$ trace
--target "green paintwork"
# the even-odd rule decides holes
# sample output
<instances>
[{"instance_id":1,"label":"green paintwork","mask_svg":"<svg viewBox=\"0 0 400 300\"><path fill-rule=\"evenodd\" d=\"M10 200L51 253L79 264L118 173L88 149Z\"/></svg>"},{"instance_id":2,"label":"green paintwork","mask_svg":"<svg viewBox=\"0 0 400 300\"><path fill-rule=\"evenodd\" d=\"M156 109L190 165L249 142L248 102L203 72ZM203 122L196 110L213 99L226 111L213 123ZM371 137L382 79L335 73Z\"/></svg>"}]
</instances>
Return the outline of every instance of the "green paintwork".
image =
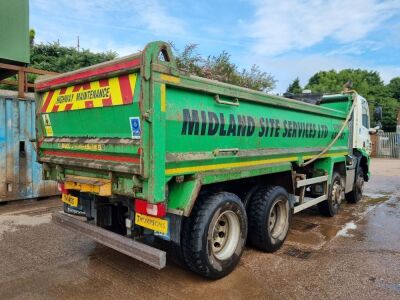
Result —
<instances>
[{"instance_id":1,"label":"green paintwork","mask_svg":"<svg viewBox=\"0 0 400 300\"><path fill-rule=\"evenodd\" d=\"M323 100L321 104L321 106L337 110L343 111L347 111L349 110L352 103L350 101L354 94L352 93L348 93L346 94L326 95L323 96Z\"/></svg>"},{"instance_id":2,"label":"green paintwork","mask_svg":"<svg viewBox=\"0 0 400 300\"><path fill-rule=\"evenodd\" d=\"M8 1L4 0L0 2L0 62L25 63L25 64L30 62L29 38L29 0L16 0Z\"/></svg>"},{"instance_id":3,"label":"green paintwork","mask_svg":"<svg viewBox=\"0 0 400 300\"><path fill-rule=\"evenodd\" d=\"M325 171L326 173L329 177L329 182L331 181L334 168L335 164L340 163L345 163L346 160L344 155L339 157L330 157L322 159L319 160L315 162L314 167L314 168L316 171L321 170ZM322 175L324 174L320 174L318 175Z\"/></svg>"},{"instance_id":4,"label":"green paintwork","mask_svg":"<svg viewBox=\"0 0 400 300\"><path fill-rule=\"evenodd\" d=\"M186 211L192 207L189 203L193 203L197 196L197 194L201 186L202 182L200 177L192 177L185 181L180 183L175 182L171 182L169 190L169 199L168 208L178 210L184 211L186 215L190 212Z\"/></svg>"},{"instance_id":5,"label":"green paintwork","mask_svg":"<svg viewBox=\"0 0 400 300\"><path fill-rule=\"evenodd\" d=\"M92 177L113 178L113 194L142 198L152 202L168 201L168 208L174 210L189 211L201 185L288 171L320 152L332 141L345 119L351 106L353 93L329 96L319 105L313 105L235 86L188 75L178 70L168 43L156 42L147 45L142 54L133 104L64 112L50 113L55 137L81 138L129 138L131 134L128 118L140 116L142 136L140 142L128 145L122 143L106 144L104 149L95 153L117 156L122 155L141 158L136 171L109 171L113 162L103 162L102 166L88 167L63 165L63 173ZM331 174L334 163L345 161L345 156L349 151L349 129L345 128L343 135L329 151L314 165L324 172ZM251 117L254 122L253 130L243 132L239 130L239 118ZM216 113L220 124L215 134L209 135L210 123L208 116L210 112ZM46 141L40 145L39 156L44 159L43 150L61 150L56 142ZM194 126L190 132L190 121L185 128L184 121L189 115L193 123L197 111L199 122L198 129ZM293 132L294 121L298 128L303 125L312 130L312 134L297 130L295 137ZM43 137L43 122L39 114L38 141ZM167 61L159 61L160 49L166 53ZM163 112L162 88L165 84L165 108ZM55 163L48 163L53 179ZM201 122L204 112L207 118L204 127ZM266 118L270 127L267 134L265 128ZM94 153L89 151L73 150L77 153Z\"/></svg>"},{"instance_id":6,"label":"green paintwork","mask_svg":"<svg viewBox=\"0 0 400 300\"><path fill-rule=\"evenodd\" d=\"M340 127L343 120L342 118L327 117L319 114L306 114L303 112L292 110L271 105L263 105L245 100L241 101L239 106L222 105L215 102L212 94L208 95L204 93L195 93L189 90L184 90L167 86L167 104L168 108L166 113L168 128L166 135L166 149L167 153L183 153L198 152L211 153L217 149L238 148L242 150L267 149L278 149L275 153L279 157L281 149L296 148L320 148L326 146L331 140L334 126ZM245 136L222 136L218 134L211 136L203 135L181 135L182 129L182 112L184 108L196 109L199 111L215 112L224 115L225 122L229 122L230 115L237 117L238 115L252 116L256 123L253 135L251 137ZM297 137L289 138L284 136L284 127L285 121L295 121L308 122L317 125L324 125L328 126L327 136L323 138L314 138L308 137L301 138ZM261 118L266 118L275 120L279 120L279 130L277 138L275 129L271 138L271 135L259 137L261 129ZM195 165L204 165L212 163L217 163L238 162L244 160L234 155L229 156L215 157L202 160ZM189 166L194 162L186 160L167 163L167 168L173 168ZM347 135L338 142L332 150L347 150ZM253 159L260 159L257 154ZM296 155L301 153L295 152ZM310 152L306 150L304 152Z\"/></svg>"},{"instance_id":7,"label":"green paintwork","mask_svg":"<svg viewBox=\"0 0 400 300\"><path fill-rule=\"evenodd\" d=\"M212 172L204 174L201 179L202 184L207 184L239 179L252 177L264 175L268 174L272 174L281 172L290 171L292 167L291 163L281 163L279 164L273 164L263 167L259 167L247 168L244 170L231 171L227 173L223 172Z\"/></svg>"}]
</instances>

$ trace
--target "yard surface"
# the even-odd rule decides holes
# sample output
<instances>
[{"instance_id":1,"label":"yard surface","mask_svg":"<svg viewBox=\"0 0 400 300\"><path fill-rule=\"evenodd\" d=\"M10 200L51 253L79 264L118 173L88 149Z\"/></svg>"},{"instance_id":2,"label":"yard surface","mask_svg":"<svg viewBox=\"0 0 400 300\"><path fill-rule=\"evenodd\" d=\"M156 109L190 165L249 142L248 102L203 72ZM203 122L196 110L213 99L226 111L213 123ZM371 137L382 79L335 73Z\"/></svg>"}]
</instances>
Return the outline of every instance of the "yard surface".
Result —
<instances>
[{"instance_id":1,"label":"yard surface","mask_svg":"<svg viewBox=\"0 0 400 300\"><path fill-rule=\"evenodd\" d=\"M320 217L316 209L310 209L294 216L289 236L283 247L271 255L247 247L239 265L233 273L218 281L206 280L170 262L165 269L159 271L115 251L51 223L51 213L61 209L61 201L56 197L38 201L25 201L13 202L0 206L0 299L119 299L188 298L193 299L250 298L286 299L290 298L315 299L328 298L351 299L400 299L400 160L372 159L372 180L366 184L365 195L360 203L355 205L344 203L339 214L333 218Z\"/></svg>"}]
</instances>

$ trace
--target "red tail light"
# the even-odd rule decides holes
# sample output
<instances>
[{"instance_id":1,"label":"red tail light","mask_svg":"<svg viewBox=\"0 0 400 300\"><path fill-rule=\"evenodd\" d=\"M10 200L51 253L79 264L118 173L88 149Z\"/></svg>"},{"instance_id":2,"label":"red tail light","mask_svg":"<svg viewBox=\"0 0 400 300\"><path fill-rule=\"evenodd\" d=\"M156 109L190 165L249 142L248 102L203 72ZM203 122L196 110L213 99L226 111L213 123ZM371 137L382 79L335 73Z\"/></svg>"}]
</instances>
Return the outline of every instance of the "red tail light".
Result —
<instances>
[{"instance_id":1,"label":"red tail light","mask_svg":"<svg viewBox=\"0 0 400 300\"><path fill-rule=\"evenodd\" d=\"M158 204L149 203L145 200L139 199L135 199L135 212L142 214L155 216L158 217L164 217L166 214L166 207L165 203L156 203Z\"/></svg>"},{"instance_id":2,"label":"red tail light","mask_svg":"<svg viewBox=\"0 0 400 300\"><path fill-rule=\"evenodd\" d=\"M58 191L62 193L63 194L68 194L68 190L66 189L65 188L64 183L60 182L57 184L58 190Z\"/></svg>"}]
</instances>

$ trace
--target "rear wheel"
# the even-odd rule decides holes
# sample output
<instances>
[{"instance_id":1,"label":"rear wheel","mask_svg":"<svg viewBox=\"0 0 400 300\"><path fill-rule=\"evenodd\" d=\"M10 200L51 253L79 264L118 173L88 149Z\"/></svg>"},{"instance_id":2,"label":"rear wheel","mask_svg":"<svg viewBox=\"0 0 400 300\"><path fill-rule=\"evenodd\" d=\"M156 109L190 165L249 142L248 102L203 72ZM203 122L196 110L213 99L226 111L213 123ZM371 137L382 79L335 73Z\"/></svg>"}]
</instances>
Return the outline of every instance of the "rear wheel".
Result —
<instances>
[{"instance_id":1,"label":"rear wheel","mask_svg":"<svg viewBox=\"0 0 400 300\"><path fill-rule=\"evenodd\" d=\"M362 167L359 166L357 169L355 183L354 181L353 189L350 193L346 194L346 198L348 202L355 203L359 202L361 200L363 192L364 182L364 172L362 168Z\"/></svg>"},{"instance_id":2,"label":"rear wheel","mask_svg":"<svg viewBox=\"0 0 400 300\"><path fill-rule=\"evenodd\" d=\"M269 186L271 187L260 188L253 194L248 207L249 233L249 242L255 247L267 252L273 252L279 249L282 245L287 236L291 220L291 214L288 194L284 188L277 186Z\"/></svg>"},{"instance_id":3,"label":"rear wheel","mask_svg":"<svg viewBox=\"0 0 400 300\"><path fill-rule=\"evenodd\" d=\"M341 203L344 198L344 182L342 176L338 173L334 171L332 178L332 182L329 188L328 199L318 204L318 206L320 213L326 216L332 217L338 213Z\"/></svg>"},{"instance_id":4,"label":"rear wheel","mask_svg":"<svg viewBox=\"0 0 400 300\"><path fill-rule=\"evenodd\" d=\"M224 192L214 193L198 200L194 207L190 217L185 220L183 224L182 238L181 242L183 255L185 262L189 269L203 276L214 279L223 277L230 273L238 263L243 252L247 234L247 219L245 209L241 201L235 194Z\"/></svg>"}]
</instances>

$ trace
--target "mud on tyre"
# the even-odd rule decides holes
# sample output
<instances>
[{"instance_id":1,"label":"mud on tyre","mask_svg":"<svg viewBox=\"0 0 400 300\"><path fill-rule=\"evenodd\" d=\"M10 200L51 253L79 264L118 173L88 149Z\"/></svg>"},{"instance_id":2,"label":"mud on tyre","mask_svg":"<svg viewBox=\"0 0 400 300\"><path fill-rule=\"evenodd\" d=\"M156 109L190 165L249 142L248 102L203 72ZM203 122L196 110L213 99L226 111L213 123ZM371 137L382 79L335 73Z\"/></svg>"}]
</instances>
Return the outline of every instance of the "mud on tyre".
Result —
<instances>
[{"instance_id":1,"label":"mud on tyre","mask_svg":"<svg viewBox=\"0 0 400 300\"><path fill-rule=\"evenodd\" d=\"M325 216L331 217L335 216L338 212L341 204L344 198L344 192L345 190L343 177L337 172L333 172L332 179L329 189L328 194L328 199L318 204L318 207L321 214Z\"/></svg>"},{"instance_id":2,"label":"mud on tyre","mask_svg":"<svg viewBox=\"0 0 400 300\"><path fill-rule=\"evenodd\" d=\"M244 249L247 233L247 218L245 209L239 197L234 194L225 192L219 192L212 194L208 194L198 199L191 213L190 217L184 220L183 225L181 244L184 260L187 267L194 272L211 279L217 279L225 276L233 270L239 261Z\"/></svg>"},{"instance_id":3,"label":"mud on tyre","mask_svg":"<svg viewBox=\"0 0 400 300\"><path fill-rule=\"evenodd\" d=\"M282 245L287 236L291 221L291 213L289 201L289 196L287 192L283 187L277 186L270 186L268 187L262 187L255 191L251 198L247 209L249 226L248 239L249 244L261 250L268 252L273 252L279 249Z\"/></svg>"},{"instance_id":4,"label":"mud on tyre","mask_svg":"<svg viewBox=\"0 0 400 300\"><path fill-rule=\"evenodd\" d=\"M351 203L356 203L360 201L362 197L363 193L364 181L364 172L362 168L363 167L358 166L356 174L356 176L352 191L346 194L346 200Z\"/></svg>"}]
</instances>

